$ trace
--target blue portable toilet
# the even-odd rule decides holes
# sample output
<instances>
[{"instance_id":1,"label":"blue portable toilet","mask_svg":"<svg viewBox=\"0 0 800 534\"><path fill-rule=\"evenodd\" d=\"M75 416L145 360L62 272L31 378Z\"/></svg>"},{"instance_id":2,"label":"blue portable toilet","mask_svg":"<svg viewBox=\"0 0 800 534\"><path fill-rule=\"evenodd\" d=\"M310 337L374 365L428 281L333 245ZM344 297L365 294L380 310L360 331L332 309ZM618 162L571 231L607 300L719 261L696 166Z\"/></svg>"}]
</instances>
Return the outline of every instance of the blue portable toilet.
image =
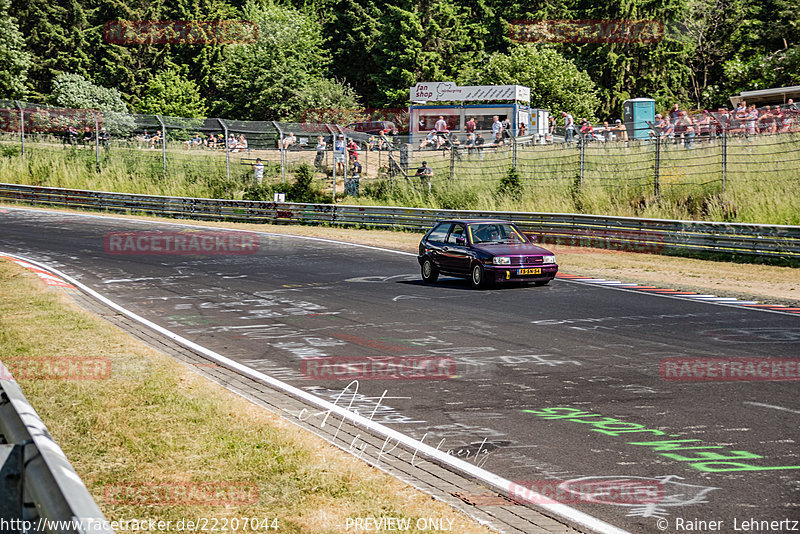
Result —
<instances>
[{"instance_id":1,"label":"blue portable toilet","mask_svg":"<svg viewBox=\"0 0 800 534\"><path fill-rule=\"evenodd\" d=\"M623 120L628 133L629 139L650 139L650 133L651 129L647 122L654 122L655 118L655 100L648 98L634 98L625 100L623 106Z\"/></svg>"}]
</instances>

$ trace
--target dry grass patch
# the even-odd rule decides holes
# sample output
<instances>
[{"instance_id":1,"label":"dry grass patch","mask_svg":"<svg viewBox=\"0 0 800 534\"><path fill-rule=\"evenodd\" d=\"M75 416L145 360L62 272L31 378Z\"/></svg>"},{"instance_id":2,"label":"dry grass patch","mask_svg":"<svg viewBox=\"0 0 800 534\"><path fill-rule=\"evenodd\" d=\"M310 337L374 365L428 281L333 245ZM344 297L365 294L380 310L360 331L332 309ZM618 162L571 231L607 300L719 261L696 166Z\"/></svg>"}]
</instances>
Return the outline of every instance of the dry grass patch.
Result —
<instances>
[{"instance_id":1,"label":"dry grass patch","mask_svg":"<svg viewBox=\"0 0 800 534\"><path fill-rule=\"evenodd\" d=\"M432 518L452 519L453 532L490 532L440 502L359 461L271 413L231 393L74 305L65 294L47 288L32 274L5 260L0 261L0 359L81 357L108 358L113 366L110 380L65 381L20 379L21 387L109 519L125 521L136 519L173 520L204 518L218 521L218 528L235 517L278 518L279 532L343 533L346 517L383 517ZM184 497L167 497L152 488L180 489L203 483L217 484L216 488L254 488L255 502L241 497L242 492L223 492L219 503L190 504ZM139 488L135 497L119 492L128 487ZM258 531L274 532L259 526Z\"/></svg>"}]
</instances>

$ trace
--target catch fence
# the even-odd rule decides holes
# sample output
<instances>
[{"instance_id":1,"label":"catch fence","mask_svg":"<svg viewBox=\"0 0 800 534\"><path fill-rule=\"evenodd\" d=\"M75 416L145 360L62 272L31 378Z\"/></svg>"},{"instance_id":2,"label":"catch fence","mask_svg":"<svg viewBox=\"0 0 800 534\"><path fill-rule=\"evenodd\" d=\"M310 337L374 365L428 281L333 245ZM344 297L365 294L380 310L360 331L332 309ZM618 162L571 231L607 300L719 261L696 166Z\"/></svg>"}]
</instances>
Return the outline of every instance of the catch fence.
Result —
<instances>
[{"instance_id":1,"label":"catch fence","mask_svg":"<svg viewBox=\"0 0 800 534\"><path fill-rule=\"evenodd\" d=\"M221 198L235 198L233 192L253 183L255 160L261 159L266 168L265 180L285 182L301 162L311 165L332 190L357 196L360 186L381 182L424 190L463 187L493 189L513 168L526 194L574 197L591 209L591 196L596 192L645 201L654 197L692 199L724 194L730 182L754 184L767 180L797 180L800 163L800 138L796 113L762 114L753 133L742 122L717 116L714 128L695 127L697 133L663 132L654 124L651 139L630 140L609 130L577 135L572 143L562 142L564 132L553 130L548 137L505 138L502 145L470 146L462 133L454 133L437 148L408 144L408 138L357 132L335 124L264 121L238 121L215 118L188 118L112 113L89 110L57 108L16 101L0 100L0 147L5 153L41 151L67 151L99 169L122 161L124 169L149 169L154 175L173 173L184 175L186 182L202 180L219 186L214 189ZM345 144L355 143L344 164L337 164L336 144L340 136ZM424 161L434 174L424 180L416 175Z\"/></svg>"}]
</instances>

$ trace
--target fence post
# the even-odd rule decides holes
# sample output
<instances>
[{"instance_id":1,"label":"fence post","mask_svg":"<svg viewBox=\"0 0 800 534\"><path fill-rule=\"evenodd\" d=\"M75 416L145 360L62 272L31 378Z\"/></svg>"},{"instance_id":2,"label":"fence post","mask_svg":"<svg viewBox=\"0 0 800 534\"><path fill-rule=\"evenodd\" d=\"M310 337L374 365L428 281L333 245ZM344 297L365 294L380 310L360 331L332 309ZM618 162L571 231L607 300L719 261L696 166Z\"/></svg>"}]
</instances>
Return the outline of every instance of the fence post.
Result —
<instances>
[{"instance_id":1,"label":"fence post","mask_svg":"<svg viewBox=\"0 0 800 534\"><path fill-rule=\"evenodd\" d=\"M226 160L226 179L230 181L230 166L229 149L230 151L228 140L228 130L227 126L223 120L218 118L217 120L223 129L224 140Z\"/></svg>"},{"instance_id":2,"label":"fence post","mask_svg":"<svg viewBox=\"0 0 800 534\"><path fill-rule=\"evenodd\" d=\"M167 168L166 161L166 127L160 115L155 115L156 119L157 119L161 126L162 140L161 138L162 146L162 164L164 173L166 173Z\"/></svg>"},{"instance_id":3,"label":"fence post","mask_svg":"<svg viewBox=\"0 0 800 534\"><path fill-rule=\"evenodd\" d=\"M24 127L24 110L21 104L18 100L14 100L19 109L20 113L20 126L21 144L22 156L26 155L25 154L25 150Z\"/></svg>"},{"instance_id":4,"label":"fence post","mask_svg":"<svg viewBox=\"0 0 800 534\"><path fill-rule=\"evenodd\" d=\"M97 115L93 111L89 111L94 119L95 127L95 135L96 163L96 172L100 173L99 152L99 123Z\"/></svg>"},{"instance_id":5,"label":"fence post","mask_svg":"<svg viewBox=\"0 0 800 534\"><path fill-rule=\"evenodd\" d=\"M585 150L586 142L585 138L581 137L580 139L579 160L580 158L579 169L579 185L582 190L583 184L585 165ZM580 135L576 131L573 135Z\"/></svg>"},{"instance_id":6,"label":"fence post","mask_svg":"<svg viewBox=\"0 0 800 534\"><path fill-rule=\"evenodd\" d=\"M332 169L332 201L335 202L336 184L336 138L337 140L336 133L329 123L325 124L326 129L330 132L332 141L331 146L333 156ZM326 166L327 164L327 153L326 155Z\"/></svg>"},{"instance_id":7,"label":"fence post","mask_svg":"<svg viewBox=\"0 0 800 534\"><path fill-rule=\"evenodd\" d=\"M455 157L456 147L452 140L454 134L451 134L450 153L450 164L449 181L452 182L454 178L455 164Z\"/></svg>"},{"instance_id":8,"label":"fence post","mask_svg":"<svg viewBox=\"0 0 800 534\"><path fill-rule=\"evenodd\" d=\"M512 166L516 171L517 163L517 143L516 138L512 137Z\"/></svg>"},{"instance_id":9,"label":"fence post","mask_svg":"<svg viewBox=\"0 0 800 534\"><path fill-rule=\"evenodd\" d=\"M279 134L279 152L280 156L281 176L281 183L285 183L285 153L283 143L283 132L279 125L278 125L276 121L272 121L273 126L275 127Z\"/></svg>"},{"instance_id":10,"label":"fence post","mask_svg":"<svg viewBox=\"0 0 800 534\"><path fill-rule=\"evenodd\" d=\"M721 160L722 194L724 197L726 184L727 166L727 130L723 126L722 135L722 151Z\"/></svg>"},{"instance_id":11,"label":"fence post","mask_svg":"<svg viewBox=\"0 0 800 534\"><path fill-rule=\"evenodd\" d=\"M659 196L659 182L660 164L661 140L657 137L655 140L655 150L654 173L654 195L657 199Z\"/></svg>"}]
</instances>

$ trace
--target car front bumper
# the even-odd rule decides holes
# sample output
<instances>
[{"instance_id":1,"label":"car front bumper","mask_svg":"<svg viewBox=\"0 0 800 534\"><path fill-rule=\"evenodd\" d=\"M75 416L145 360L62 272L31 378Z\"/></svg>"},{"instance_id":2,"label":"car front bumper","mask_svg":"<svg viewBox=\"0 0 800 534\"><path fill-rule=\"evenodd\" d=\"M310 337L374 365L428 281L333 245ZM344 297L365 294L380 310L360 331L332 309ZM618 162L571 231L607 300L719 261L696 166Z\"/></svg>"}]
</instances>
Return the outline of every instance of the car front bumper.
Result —
<instances>
[{"instance_id":1,"label":"car front bumper","mask_svg":"<svg viewBox=\"0 0 800 534\"><path fill-rule=\"evenodd\" d=\"M553 279L556 275L558 271L558 264L547 264L534 267L542 271L538 274L518 274L519 268L515 267L492 265L484 265L487 280L495 282L527 282L548 281Z\"/></svg>"}]
</instances>

